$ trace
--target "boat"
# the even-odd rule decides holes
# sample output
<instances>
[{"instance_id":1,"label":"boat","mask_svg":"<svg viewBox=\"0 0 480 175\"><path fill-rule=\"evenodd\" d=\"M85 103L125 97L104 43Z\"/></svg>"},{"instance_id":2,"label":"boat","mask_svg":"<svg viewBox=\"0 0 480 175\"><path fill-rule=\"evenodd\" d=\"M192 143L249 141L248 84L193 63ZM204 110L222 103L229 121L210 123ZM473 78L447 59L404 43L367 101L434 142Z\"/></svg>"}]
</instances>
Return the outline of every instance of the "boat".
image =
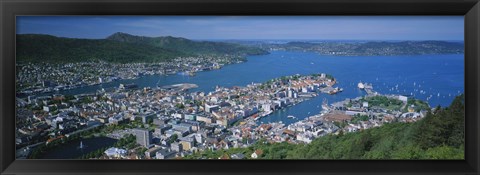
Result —
<instances>
[{"instance_id":1,"label":"boat","mask_svg":"<svg viewBox=\"0 0 480 175\"><path fill-rule=\"evenodd\" d=\"M287 118L295 119L295 116L291 115L288 115Z\"/></svg>"},{"instance_id":2,"label":"boat","mask_svg":"<svg viewBox=\"0 0 480 175\"><path fill-rule=\"evenodd\" d=\"M267 111L269 112L265 112L261 115L259 115L253 119L255 120L255 121L260 119L261 118L271 114L272 113L274 112L272 111Z\"/></svg>"},{"instance_id":3,"label":"boat","mask_svg":"<svg viewBox=\"0 0 480 175\"><path fill-rule=\"evenodd\" d=\"M84 146L82 141L81 140L79 147L77 148L82 149L86 146Z\"/></svg>"},{"instance_id":4,"label":"boat","mask_svg":"<svg viewBox=\"0 0 480 175\"><path fill-rule=\"evenodd\" d=\"M343 88L339 88L337 87L332 90L328 92L328 93L332 95L332 94L336 94L336 93L344 91L343 90Z\"/></svg>"}]
</instances>

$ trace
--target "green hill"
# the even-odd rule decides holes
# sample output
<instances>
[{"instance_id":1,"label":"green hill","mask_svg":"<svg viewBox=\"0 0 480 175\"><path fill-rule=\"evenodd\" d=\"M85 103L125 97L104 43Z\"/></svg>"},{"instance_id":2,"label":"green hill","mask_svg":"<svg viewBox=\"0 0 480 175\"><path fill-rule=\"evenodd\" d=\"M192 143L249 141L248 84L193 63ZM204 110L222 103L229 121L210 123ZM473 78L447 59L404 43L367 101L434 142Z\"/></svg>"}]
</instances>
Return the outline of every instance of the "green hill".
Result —
<instances>
[{"instance_id":1,"label":"green hill","mask_svg":"<svg viewBox=\"0 0 480 175\"><path fill-rule=\"evenodd\" d=\"M256 48L244 46L237 44L214 42L199 42L181 38L169 37L150 37L136 36L123 33L116 33L104 39L81 39L57 37L49 35L29 34L21 34L17 35L16 55L19 62L75 62L99 60L122 63L135 62L154 62L167 61L176 57L203 55L214 55L218 56L227 55L241 56L259 54L265 54L266 51Z\"/></svg>"},{"instance_id":2,"label":"green hill","mask_svg":"<svg viewBox=\"0 0 480 175\"><path fill-rule=\"evenodd\" d=\"M392 123L358 132L338 135L330 135L318 138L309 144L300 144L298 145L286 143L266 143L261 141L248 148L237 148L225 150L209 151L198 153L186 158L217 158L225 154L229 155L237 153L242 153L248 156L255 150L261 149L264 152L260 158L267 159L464 159L464 116L465 108L464 94L456 98L448 108L438 108L433 112L429 112L425 118L415 123Z\"/></svg>"},{"instance_id":3,"label":"green hill","mask_svg":"<svg viewBox=\"0 0 480 175\"><path fill-rule=\"evenodd\" d=\"M136 44L145 44L156 47L179 51L190 54L217 54L222 55L226 54L231 55L236 55L265 54L266 52L262 50L257 48L244 46L239 44L227 43L220 42L198 41L194 41L183 38L177 37L165 36L167 37L150 37L136 36L124 33L119 32L107 37L107 40Z\"/></svg>"}]
</instances>

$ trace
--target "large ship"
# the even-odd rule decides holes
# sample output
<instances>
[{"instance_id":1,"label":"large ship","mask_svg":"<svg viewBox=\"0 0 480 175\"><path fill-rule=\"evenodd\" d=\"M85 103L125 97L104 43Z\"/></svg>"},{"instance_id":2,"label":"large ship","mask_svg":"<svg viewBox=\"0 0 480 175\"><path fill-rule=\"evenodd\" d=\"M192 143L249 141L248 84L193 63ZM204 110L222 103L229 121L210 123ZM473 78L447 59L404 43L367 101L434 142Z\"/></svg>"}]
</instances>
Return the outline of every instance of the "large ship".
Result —
<instances>
[{"instance_id":1,"label":"large ship","mask_svg":"<svg viewBox=\"0 0 480 175\"><path fill-rule=\"evenodd\" d=\"M359 82L357 86L359 87L357 88L364 89L365 87L365 85L361 82Z\"/></svg>"},{"instance_id":2,"label":"large ship","mask_svg":"<svg viewBox=\"0 0 480 175\"><path fill-rule=\"evenodd\" d=\"M330 95L336 94L336 93L344 91L342 90L344 89L340 88L337 87L333 89L328 92Z\"/></svg>"},{"instance_id":3,"label":"large ship","mask_svg":"<svg viewBox=\"0 0 480 175\"><path fill-rule=\"evenodd\" d=\"M260 119L261 118L271 114L272 113L274 112L272 111L267 111L269 112L264 112L260 115L254 118L255 121Z\"/></svg>"}]
</instances>

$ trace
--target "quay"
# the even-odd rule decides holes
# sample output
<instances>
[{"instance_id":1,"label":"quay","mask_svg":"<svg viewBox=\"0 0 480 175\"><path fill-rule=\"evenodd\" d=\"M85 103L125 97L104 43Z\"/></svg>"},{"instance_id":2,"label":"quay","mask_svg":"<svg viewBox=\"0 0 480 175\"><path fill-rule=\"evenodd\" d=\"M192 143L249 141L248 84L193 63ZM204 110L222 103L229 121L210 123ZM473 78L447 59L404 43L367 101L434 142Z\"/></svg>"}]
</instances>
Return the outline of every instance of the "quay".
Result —
<instances>
[{"instance_id":1,"label":"quay","mask_svg":"<svg viewBox=\"0 0 480 175\"><path fill-rule=\"evenodd\" d=\"M358 88L362 89L366 91L367 95L375 95L379 94L377 92L373 90L373 85L368 83L364 83L360 82L359 84L358 82Z\"/></svg>"}]
</instances>

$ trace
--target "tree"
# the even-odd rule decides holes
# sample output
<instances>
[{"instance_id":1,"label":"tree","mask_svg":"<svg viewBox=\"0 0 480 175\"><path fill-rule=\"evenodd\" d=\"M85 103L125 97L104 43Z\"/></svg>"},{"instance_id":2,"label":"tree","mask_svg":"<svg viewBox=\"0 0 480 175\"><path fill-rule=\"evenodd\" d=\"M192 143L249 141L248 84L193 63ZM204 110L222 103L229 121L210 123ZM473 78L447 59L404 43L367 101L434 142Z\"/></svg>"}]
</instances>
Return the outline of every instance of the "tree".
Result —
<instances>
[{"instance_id":1,"label":"tree","mask_svg":"<svg viewBox=\"0 0 480 175\"><path fill-rule=\"evenodd\" d=\"M173 143L174 142L178 139L178 135L177 134L173 134L169 140L169 143Z\"/></svg>"},{"instance_id":2,"label":"tree","mask_svg":"<svg viewBox=\"0 0 480 175\"><path fill-rule=\"evenodd\" d=\"M459 149L454 148L449 146L444 145L442 146L431 148L428 149L425 154L425 158L430 159L463 159L464 157L464 151Z\"/></svg>"},{"instance_id":3,"label":"tree","mask_svg":"<svg viewBox=\"0 0 480 175\"><path fill-rule=\"evenodd\" d=\"M183 105L183 104L179 103L175 105L177 108L182 109L186 107Z\"/></svg>"}]
</instances>

